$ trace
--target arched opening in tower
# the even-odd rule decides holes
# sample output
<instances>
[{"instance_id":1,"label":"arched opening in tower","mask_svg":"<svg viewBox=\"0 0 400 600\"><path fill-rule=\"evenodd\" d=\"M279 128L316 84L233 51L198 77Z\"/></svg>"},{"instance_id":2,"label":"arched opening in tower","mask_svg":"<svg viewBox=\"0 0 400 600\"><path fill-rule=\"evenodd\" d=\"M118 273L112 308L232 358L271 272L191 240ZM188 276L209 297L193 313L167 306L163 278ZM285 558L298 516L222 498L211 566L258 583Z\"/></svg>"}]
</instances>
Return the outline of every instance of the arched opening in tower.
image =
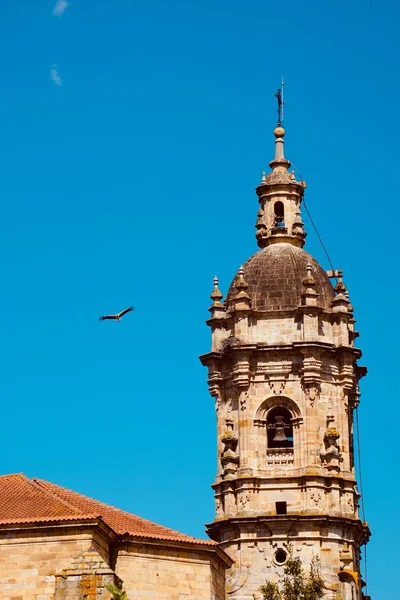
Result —
<instances>
[{"instance_id":1,"label":"arched opening in tower","mask_svg":"<svg viewBox=\"0 0 400 600\"><path fill-rule=\"evenodd\" d=\"M274 204L274 223L275 227L285 227L284 216L284 205L282 201L276 201Z\"/></svg>"}]
</instances>

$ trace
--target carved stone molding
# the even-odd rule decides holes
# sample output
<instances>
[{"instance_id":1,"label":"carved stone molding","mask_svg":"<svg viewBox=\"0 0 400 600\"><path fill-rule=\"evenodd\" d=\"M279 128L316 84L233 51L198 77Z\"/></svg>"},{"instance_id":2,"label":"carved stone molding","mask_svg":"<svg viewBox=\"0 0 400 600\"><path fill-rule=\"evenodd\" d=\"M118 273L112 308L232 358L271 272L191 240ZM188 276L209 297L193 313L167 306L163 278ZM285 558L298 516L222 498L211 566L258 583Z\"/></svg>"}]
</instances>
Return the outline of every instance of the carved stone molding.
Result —
<instances>
[{"instance_id":1,"label":"carved stone molding","mask_svg":"<svg viewBox=\"0 0 400 600\"><path fill-rule=\"evenodd\" d=\"M286 381L281 378L272 378L271 376L267 375L266 374L266 378L269 386L274 395L278 396L283 394L285 390L286 385Z\"/></svg>"},{"instance_id":2,"label":"carved stone molding","mask_svg":"<svg viewBox=\"0 0 400 600\"><path fill-rule=\"evenodd\" d=\"M319 383L310 383L309 385L305 386L305 394L307 401L308 404L312 407L314 407L315 401L319 399L320 395L320 387Z\"/></svg>"},{"instance_id":3,"label":"carved stone molding","mask_svg":"<svg viewBox=\"0 0 400 600\"><path fill-rule=\"evenodd\" d=\"M221 440L225 447L221 455L221 462L224 472L224 476L231 478L238 468L239 461L239 457L236 452L238 441L237 437L233 430L234 424L233 420L229 418L225 420L227 429L221 437Z\"/></svg>"}]
</instances>

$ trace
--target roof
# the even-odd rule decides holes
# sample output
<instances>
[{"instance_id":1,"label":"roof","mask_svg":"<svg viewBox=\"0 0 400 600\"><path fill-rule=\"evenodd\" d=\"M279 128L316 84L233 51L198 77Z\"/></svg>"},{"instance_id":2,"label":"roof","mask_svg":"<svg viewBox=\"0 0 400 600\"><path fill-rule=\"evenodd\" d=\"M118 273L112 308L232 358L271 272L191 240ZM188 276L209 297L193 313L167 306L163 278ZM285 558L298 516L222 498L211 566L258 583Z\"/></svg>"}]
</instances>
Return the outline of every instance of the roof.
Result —
<instances>
[{"instance_id":1,"label":"roof","mask_svg":"<svg viewBox=\"0 0 400 600\"><path fill-rule=\"evenodd\" d=\"M328 276L316 260L304 250L288 243L278 243L270 245L251 256L243 266L245 280L248 284L246 291L251 300L253 309L257 311L292 310L297 308L301 303L301 295L304 291L303 281L307 274L307 264L311 264L311 273L316 283L315 290L319 295L318 304L323 308L330 308L331 302L334 297L334 291ZM235 285L237 274L231 283L226 302L228 311L231 307L232 299L236 292Z\"/></svg>"},{"instance_id":2,"label":"roof","mask_svg":"<svg viewBox=\"0 0 400 600\"><path fill-rule=\"evenodd\" d=\"M70 490L49 482L35 478L31 479L22 474L0 476L0 526L6 524L43 523L58 521L85 520L96 518L100 518L118 535L123 535L169 541L212 546L217 546L216 542L194 538L155 523Z\"/></svg>"}]
</instances>

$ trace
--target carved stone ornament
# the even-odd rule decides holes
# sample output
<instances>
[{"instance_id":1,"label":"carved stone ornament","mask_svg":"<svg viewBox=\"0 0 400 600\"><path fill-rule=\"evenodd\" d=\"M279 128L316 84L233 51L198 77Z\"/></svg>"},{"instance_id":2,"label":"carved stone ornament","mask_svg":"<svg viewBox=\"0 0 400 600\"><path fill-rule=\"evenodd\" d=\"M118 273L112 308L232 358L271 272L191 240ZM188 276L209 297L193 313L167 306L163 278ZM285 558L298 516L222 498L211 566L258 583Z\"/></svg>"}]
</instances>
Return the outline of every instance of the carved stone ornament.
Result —
<instances>
[{"instance_id":1,"label":"carved stone ornament","mask_svg":"<svg viewBox=\"0 0 400 600\"><path fill-rule=\"evenodd\" d=\"M226 424L227 428L224 434L222 435L221 440L225 447L221 455L221 464L224 470L224 476L232 476L237 469L238 468L239 458L236 452L238 441L237 437L233 430L234 422L230 419L226 419Z\"/></svg>"},{"instance_id":2,"label":"carved stone ornament","mask_svg":"<svg viewBox=\"0 0 400 600\"><path fill-rule=\"evenodd\" d=\"M345 569L350 567L353 561L352 549L350 547L348 543L349 542L344 542L343 548L341 549L340 553L341 569Z\"/></svg>"},{"instance_id":3,"label":"carved stone ornament","mask_svg":"<svg viewBox=\"0 0 400 600\"><path fill-rule=\"evenodd\" d=\"M268 378L268 384L274 395L278 396L283 394L286 386L286 381L279 381L275 379L273 379L267 376Z\"/></svg>"},{"instance_id":4,"label":"carved stone ornament","mask_svg":"<svg viewBox=\"0 0 400 600\"><path fill-rule=\"evenodd\" d=\"M223 506L222 502L220 498L216 498L215 500L215 504L216 516L218 518L222 516L223 516Z\"/></svg>"},{"instance_id":5,"label":"carved stone ornament","mask_svg":"<svg viewBox=\"0 0 400 600\"><path fill-rule=\"evenodd\" d=\"M250 495L247 493L239 495L239 499L238 503L239 505L239 509L243 509L250 500Z\"/></svg>"},{"instance_id":6,"label":"carved stone ornament","mask_svg":"<svg viewBox=\"0 0 400 600\"><path fill-rule=\"evenodd\" d=\"M315 400L319 399L320 391L319 386L315 385L311 385L306 387L305 392L306 397L311 407L314 407Z\"/></svg>"},{"instance_id":7,"label":"carved stone ornament","mask_svg":"<svg viewBox=\"0 0 400 600\"><path fill-rule=\"evenodd\" d=\"M312 493L310 496L311 501L313 502L315 506L318 506L320 503L322 499L322 496L320 492L314 492L316 493Z\"/></svg>"},{"instance_id":8,"label":"carved stone ornament","mask_svg":"<svg viewBox=\"0 0 400 600\"><path fill-rule=\"evenodd\" d=\"M340 471L340 464L343 460L342 456L339 450L338 439L340 438L340 434L335 427L328 427L325 433L324 438L324 442L325 448L320 454L322 464L329 470Z\"/></svg>"}]
</instances>

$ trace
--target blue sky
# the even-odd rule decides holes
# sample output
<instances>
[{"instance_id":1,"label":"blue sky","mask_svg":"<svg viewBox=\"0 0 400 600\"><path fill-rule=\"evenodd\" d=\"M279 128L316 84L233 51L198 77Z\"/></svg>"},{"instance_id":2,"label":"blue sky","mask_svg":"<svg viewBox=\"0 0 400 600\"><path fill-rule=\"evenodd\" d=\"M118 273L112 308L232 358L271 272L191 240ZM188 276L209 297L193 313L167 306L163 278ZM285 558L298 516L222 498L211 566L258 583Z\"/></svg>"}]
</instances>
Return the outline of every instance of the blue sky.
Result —
<instances>
[{"instance_id":1,"label":"blue sky","mask_svg":"<svg viewBox=\"0 0 400 600\"><path fill-rule=\"evenodd\" d=\"M218 273L224 293L239 265L255 251L254 225L258 206L254 190L273 155L274 95L282 73L285 77L286 153L307 181L307 203L336 267L342 268L355 310L368 377L363 381L360 414L364 493L367 517L373 533L368 550L369 592L375 600L398 600L397 540L400 533L396 511L399 483L394 463L399 448L395 434L398 360L398 214L395 170L398 162L399 8L392 2L289 1L159 0L73 0L53 13L57 0L4 0L0 6L1 95L0 99L1 293L0 391L3 421L1 440L2 470L47 479L198 537L213 516L212 482L216 465L214 405L206 387L206 372L197 357L211 347L205 323L214 273ZM98 322L98 315L133 303L137 309L119 324ZM308 250L328 269L327 261L305 215Z\"/></svg>"}]
</instances>

